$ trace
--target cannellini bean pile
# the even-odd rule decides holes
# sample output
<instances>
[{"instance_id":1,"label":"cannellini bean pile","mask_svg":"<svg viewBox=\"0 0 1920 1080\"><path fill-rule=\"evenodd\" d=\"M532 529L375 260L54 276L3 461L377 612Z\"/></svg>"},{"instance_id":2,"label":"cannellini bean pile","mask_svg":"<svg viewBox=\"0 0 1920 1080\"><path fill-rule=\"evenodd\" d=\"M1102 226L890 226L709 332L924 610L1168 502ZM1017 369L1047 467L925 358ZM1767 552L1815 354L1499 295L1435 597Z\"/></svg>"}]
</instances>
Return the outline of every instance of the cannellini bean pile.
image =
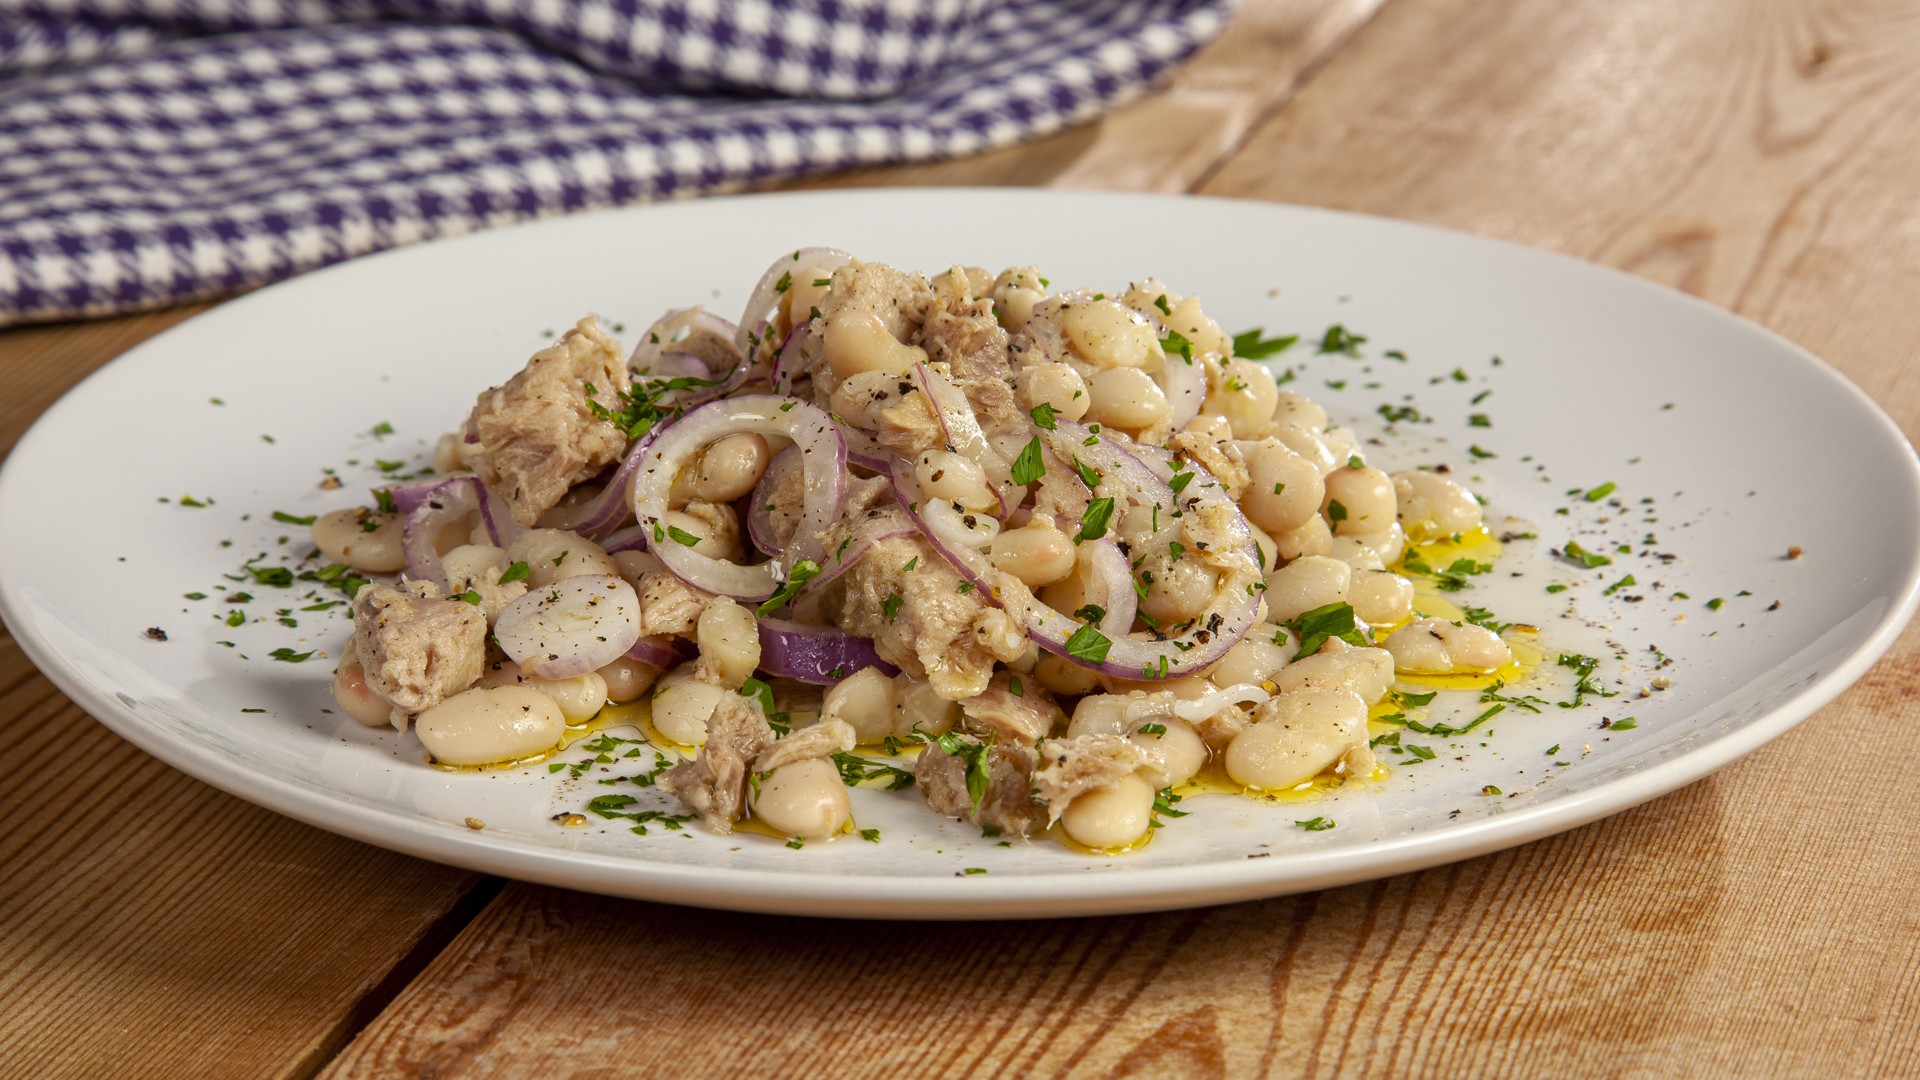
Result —
<instances>
[{"instance_id":1,"label":"cannellini bean pile","mask_svg":"<svg viewBox=\"0 0 1920 1080\"><path fill-rule=\"evenodd\" d=\"M1359 438L1257 361L1234 355L1234 339L1186 297L1149 278L1115 294L1054 293L1035 267L998 273L964 267L919 288L959 310L989 310L1009 348L1007 384L1019 411L1089 424L1105 438L1162 451L1208 472L1237 504L1258 549L1260 597L1256 625L1209 667L1152 680L1121 677L1046 649L982 615L988 601L950 588L941 603L964 606L984 647L1000 649L987 692L944 693L927 671L862 667L812 690L764 675L761 628L752 605L696 590L635 544L611 552L575 529L604 503L599 467L502 545L476 513L437 524L431 537L406 536L402 514L358 506L318 517L312 537L323 557L369 574L394 575L429 545L445 583L409 582L396 604L469 603L476 612L448 630L484 642L484 660L455 675L451 638L413 642L363 613L332 685L345 713L370 726L411 726L436 762L462 766L524 761L549 753L609 704L648 701L652 730L715 770L721 721L752 679L772 681L798 730L815 726L811 752L784 755L785 737L758 747L739 814L798 839L828 839L850 830L852 808L830 747L925 742L921 754L955 753L934 740L956 734L984 771L991 749L1012 780L1046 796L1045 820L1088 849L1123 849L1149 836L1156 794L1211 772L1257 794L1372 773L1367 716L1400 677L1494 671L1513 658L1500 636L1479 626L1416 615L1414 583L1395 569L1410 550L1481 528L1480 500L1440 471L1385 471L1368 463ZM966 406L945 346L895 306L849 300L879 287L856 261L796 269L764 331L768 343L814 335L811 394L844 425L884 432L904 382L919 372L937 405L944 391ZM990 476L980 454L949 442L913 454L909 467L931 514L952 516L951 535L1057 612L1098 611L1110 579L1060 517L1006 502L1005 476ZM673 476L661 529L698 554L729 563L754 559L740 508L768 480L775 527L792 528L800 494L768 470L787 442L754 431L718 437ZM655 649L636 648L592 669L556 677L535 640L549 625L523 616L539 603L576 616L584 604L629 620ZM1140 627L1191 623L1215 600L1222 573L1176 551L1135 557ZM441 438L434 460L441 476L490 475L471 428ZM1304 652L1313 621L1345 609L1351 628ZM1117 527L1139 535L1148 507L1120 505ZM979 794L957 815L991 827ZM1029 812L1019 791L1010 814ZM831 605L807 617L835 619Z\"/></svg>"}]
</instances>

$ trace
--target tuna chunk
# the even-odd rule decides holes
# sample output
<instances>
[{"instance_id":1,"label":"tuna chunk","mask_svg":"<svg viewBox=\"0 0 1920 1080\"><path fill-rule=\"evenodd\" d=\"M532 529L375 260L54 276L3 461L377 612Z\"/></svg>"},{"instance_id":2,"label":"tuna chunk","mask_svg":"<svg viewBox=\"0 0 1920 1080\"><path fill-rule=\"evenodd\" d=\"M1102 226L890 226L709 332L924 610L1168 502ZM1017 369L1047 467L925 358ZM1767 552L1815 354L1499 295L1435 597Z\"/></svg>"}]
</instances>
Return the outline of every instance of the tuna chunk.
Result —
<instances>
[{"instance_id":1,"label":"tuna chunk","mask_svg":"<svg viewBox=\"0 0 1920 1080\"><path fill-rule=\"evenodd\" d=\"M918 341L932 362L949 364L950 380L963 392L983 429L990 434L1005 431L1026 432L1026 414L1017 403L1011 385L1014 374L1010 361L1009 337L994 317L991 301L972 300L947 290L940 292L928 313Z\"/></svg>"},{"instance_id":2,"label":"tuna chunk","mask_svg":"<svg viewBox=\"0 0 1920 1080\"><path fill-rule=\"evenodd\" d=\"M630 380L617 342L601 331L595 319L587 317L555 343L535 354L524 369L503 385L481 393L468 423L481 448L475 471L507 503L515 521L532 527L544 512L557 504L569 489L621 457L628 442L619 426L595 416L590 404L618 408L617 392L626 389Z\"/></svg>"},{"instance_id":3,"label":"tuna chunk","mask_svg":"<svg viewBox=\"0 0 1920 1080\"><path fill-rule=\"evenodd\" d=\"M773 731L757 706L737 694L724 694L707 725L707 740L693 760L682 762L658 776L657 786L675 796L715 831L728 834L743 814L749 769L773 739Z\"/></svg>"},{"instance_id":4,"label":"tuna chunk","mask_svg":"<svg viewBox=\"0 0 1920 1080\"><path fill-rule=\"evenodd\" d=\"M915 678L924 679L946 700L958 700L982 694L988 687L995 661L1012 661L1024 653L1026 642L1004 611L988 606L951 566L928 545L914 536L877 541L847 573L840 623L848 633L873 639L877 654Z\"/></svg>"},{"instance_id":5,"label":"tuna chunk","mask_svg":"<svg viewBox=\"0 0 1920 1080\"><path fill-rule=\"evenodd\" d=\"M393 726L404 731L412 716L471 686L483 673L486 651L487 621L480 608L461 600L444 598L432 582L416 581L397 586L373 583L360 589L355 598L355 650L371 690L393 705Z\"/></svg>"},{"instance_id":6,"label":"tuna chunk","mask_svg":"<svg viewBox=\"0 0 1920 1080\"><path fill-rule=\"evenodd\" d=\"M990 781L977 809L966 788L967 759L963 754L948 754L936 742L926 747L915 762L915 776L930 810L941 815L962 820L1005 834L1025 836L1044 830L1047 823L1046 808L1034 800L1031 793L1032 773L1038 757L1030 747L995 743L985 751ZM968 746L980 746L979 741L967 736L956 736Z\"/></svg>"},{"instance_id":7,"label":"tuna chunk","mask_svg":"<svg viewBox=\"0 0 1920 1080\"><path fill-rule=\"evenodd\" d=\"M767 746L759 753L754 763L754 771L762 775L785 765L816 758L830 758L835 754L851 751L858 739L852 726L841 720L831 719L797 729Z\"/></svg>"},{"instance_id":8,"label":"tuna chunk","mask_svg":"<svg viewBox=\"0 0 1920 1080\"><path fill-rule=\"evenodd\" d=\"M1035 798L1046 804L1049 824L1057 820L1074 798L1114 782L1143 769L1159 773L1151 779L1162 781L1166 779L1148 753L1127 736L1109 733L1095 733L1047 741L1039 750L1042 765L1031 774Z\"/></svg>"},{"instance_id":9,"label":"tuna chunk","mask_svg":"<svg viewBox=\"0 0 1920 1080\"><path fill-rule=\"evenodd\" d=\"M692 638L700 615L714 597L690 586L669 571L655 570L642 573L638 580L641 611L641 632L643 636L674 635Z\"/></svg>"},{"instance_id":10,"label":"tuna chunk","mask_svg":"<svg viewBox=\"0 0 1920 1080\"><path fill-rule=\"evenodd\" d=\"M1049 692L1029 677L1003 671L994 676L985 692L959 702L966 728L977 732L992 733L998 740L1031 746L1049 735L1057 723L1065 722L1066 717ZM1019 693L1012 691L1017 682Z\"/></svg>"}]
</instances>

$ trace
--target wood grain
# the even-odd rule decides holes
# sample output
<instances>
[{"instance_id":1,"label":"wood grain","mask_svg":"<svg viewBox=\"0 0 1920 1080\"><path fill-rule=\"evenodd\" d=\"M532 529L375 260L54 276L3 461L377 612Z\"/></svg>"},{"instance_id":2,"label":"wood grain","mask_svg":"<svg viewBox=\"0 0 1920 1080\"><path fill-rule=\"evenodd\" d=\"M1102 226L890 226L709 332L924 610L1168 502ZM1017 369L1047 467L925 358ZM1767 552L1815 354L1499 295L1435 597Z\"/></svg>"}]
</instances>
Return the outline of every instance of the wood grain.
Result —
<instances>
[{"instance_id":1,"label":"wood grain","mask_svg":"<svg viewBox=\"0 0 1920 1080\"><path fill-rule=\"evenodd\" d=\"M1259 119L1280 108L1387 0L1248 0L1225 31L1149 95L1094 122L1012 148L955 161L851 171L801 185L805 187L982 185L1185 192L1232 155Z\"/></svg>"},{"instance_id":2,"label":"wood grain","mask_svg":"<svg viewBox=\"0 0 1920 1080\"><path fill-rule=\"evenodd\" d=\"M842 923L700 912L511 883L497 896L468 876L341 840L254 809L176 774L84 719L0 635L0 731L21 761L50 762L0 795L0 1075L128 1073L397 1075L1190 1076L1292 1075L1920 1076L1920 848L1904 785L1920 765L1920 745L1901 736L1920 711L1920 632L1909 632L1863 681L1803 726L1740 763L1667 798L1550 840L1450 867L1307 896L1153 916L1008 924ZM1583 255L1686 289L1770 325L1828 358L1918 432L1920 295L1920 8L1897 0L1596 0L1501 5L1466 0L1258 2L1164 90L1097 124L970 161L853 174L830 183L1009 184L1183 190L1310 203L1425 220ZM0 446L86 370L186 313L0 332Z\"/></svg>"}]
</instances>

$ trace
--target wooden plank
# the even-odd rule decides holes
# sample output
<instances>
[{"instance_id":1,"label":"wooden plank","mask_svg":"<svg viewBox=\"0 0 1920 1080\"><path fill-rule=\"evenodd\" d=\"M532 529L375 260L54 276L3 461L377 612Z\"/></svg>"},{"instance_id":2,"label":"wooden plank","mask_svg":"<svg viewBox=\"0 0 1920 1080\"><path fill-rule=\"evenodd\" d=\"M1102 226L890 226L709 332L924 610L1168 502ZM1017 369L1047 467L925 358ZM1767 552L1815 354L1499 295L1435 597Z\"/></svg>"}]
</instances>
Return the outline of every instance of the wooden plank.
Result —
<instances>
[{"instance_id":1,"label":"wooden plank","mask_svg":"<svg viewBox=\"0 0 1920 1080\"><path fill-rule=\"evenodd\" d=\"M1087 1075L1914 1075L1920 1068L1920 907L1911 900L1920 860L1901 785L1920 763L1920 748L1888 734L1890 719L1911 717L1920 673L1920 633L1907 633L1887 660L1821 715L1738 765L1662 800L1548 841L1433 871L1330 892L1203 911L1109 919L974 925L843 924L689 911L514 884L334 1063L333 1073L477 1074L607 1070L636 1075ZM1914 206L1916 16L1901 5L1614 2L1487 6L1470 0L1401 0L1373 21L1200 190L1339 206L1431 220L1599 258L1735 306L1832 356L1913 429L1917 393L1903 363L1914 335ZM984 182L1065 178L1100 140L1085 133L1037 173L975 173Z\"/></svg>"},{"instance_id":2,"label":"wooden plank","mask_svg":"<svg viewBox=\"0 0 1920 1080\"><path fill-rule=\"evenodd\" d=\"M253 807L175 772L93 722L33 669L10 636L0 629L0 743L21 768L0 794L0 1016L0 1076L267 1075L311 1073L465 922L479 876L365 847ZM34 416L106 359L200 309L184 308L145 316L0 332L0 363L9 393L0 402L0 447L11 447Z\"/></svg>"},{"instance_id":3,"label":"wooden plank","mask_svg":"<svg viewBox=\"0 0 1920 1080\"><path fill-rule=\"evenodd\" d=\"M90 720L33 670L9 635L0 634L0 741L21 768L0 791L0 950L0 1075L45 1077L116 1075L254 1076L309 1073L365 1022L357 1008L373 1009L414 972L471 914L460 906L480 876L373 849L292 821L222 794L149 757Z\"/></svg>"},{"instance_id":4,"label":"wooden plank","mask_svg":"<svg viewBox=\"0 0 1920 1080\"><path fill-rule=\"evenodd\" d=\"M1260 118L1277 109L1384 4L1386 0L1248 0L1219 38L1203 49L1150 94L1094 122L1015 147L956 161L852 171L800 185L805 187L985 185L1181 192L1190 188L1234 152Z\"/></svg>"}]
</instances>

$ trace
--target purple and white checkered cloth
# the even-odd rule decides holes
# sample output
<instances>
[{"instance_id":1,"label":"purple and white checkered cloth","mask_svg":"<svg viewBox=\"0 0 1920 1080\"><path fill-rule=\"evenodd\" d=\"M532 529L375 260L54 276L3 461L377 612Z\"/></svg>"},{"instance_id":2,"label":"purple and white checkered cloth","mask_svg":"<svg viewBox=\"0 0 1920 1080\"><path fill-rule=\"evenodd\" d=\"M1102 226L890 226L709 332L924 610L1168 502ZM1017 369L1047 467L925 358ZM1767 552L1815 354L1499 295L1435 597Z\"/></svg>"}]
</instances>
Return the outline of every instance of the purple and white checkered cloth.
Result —
<instances>
[{"instance_id":1,"label":"purple and white checkered cloth","mask_svg":"<svg viewBox=\"0 0 1920 1080\"><path fill-rule=\"evenodd\" d=\"M132 311L232 293L370 251L548 214L705 192L858 165L929 160L993 149L1086 120L1132 95L1218 33L1233 0L7 0L0 16L0 325Z\"/></svg>"}]
</instances>

